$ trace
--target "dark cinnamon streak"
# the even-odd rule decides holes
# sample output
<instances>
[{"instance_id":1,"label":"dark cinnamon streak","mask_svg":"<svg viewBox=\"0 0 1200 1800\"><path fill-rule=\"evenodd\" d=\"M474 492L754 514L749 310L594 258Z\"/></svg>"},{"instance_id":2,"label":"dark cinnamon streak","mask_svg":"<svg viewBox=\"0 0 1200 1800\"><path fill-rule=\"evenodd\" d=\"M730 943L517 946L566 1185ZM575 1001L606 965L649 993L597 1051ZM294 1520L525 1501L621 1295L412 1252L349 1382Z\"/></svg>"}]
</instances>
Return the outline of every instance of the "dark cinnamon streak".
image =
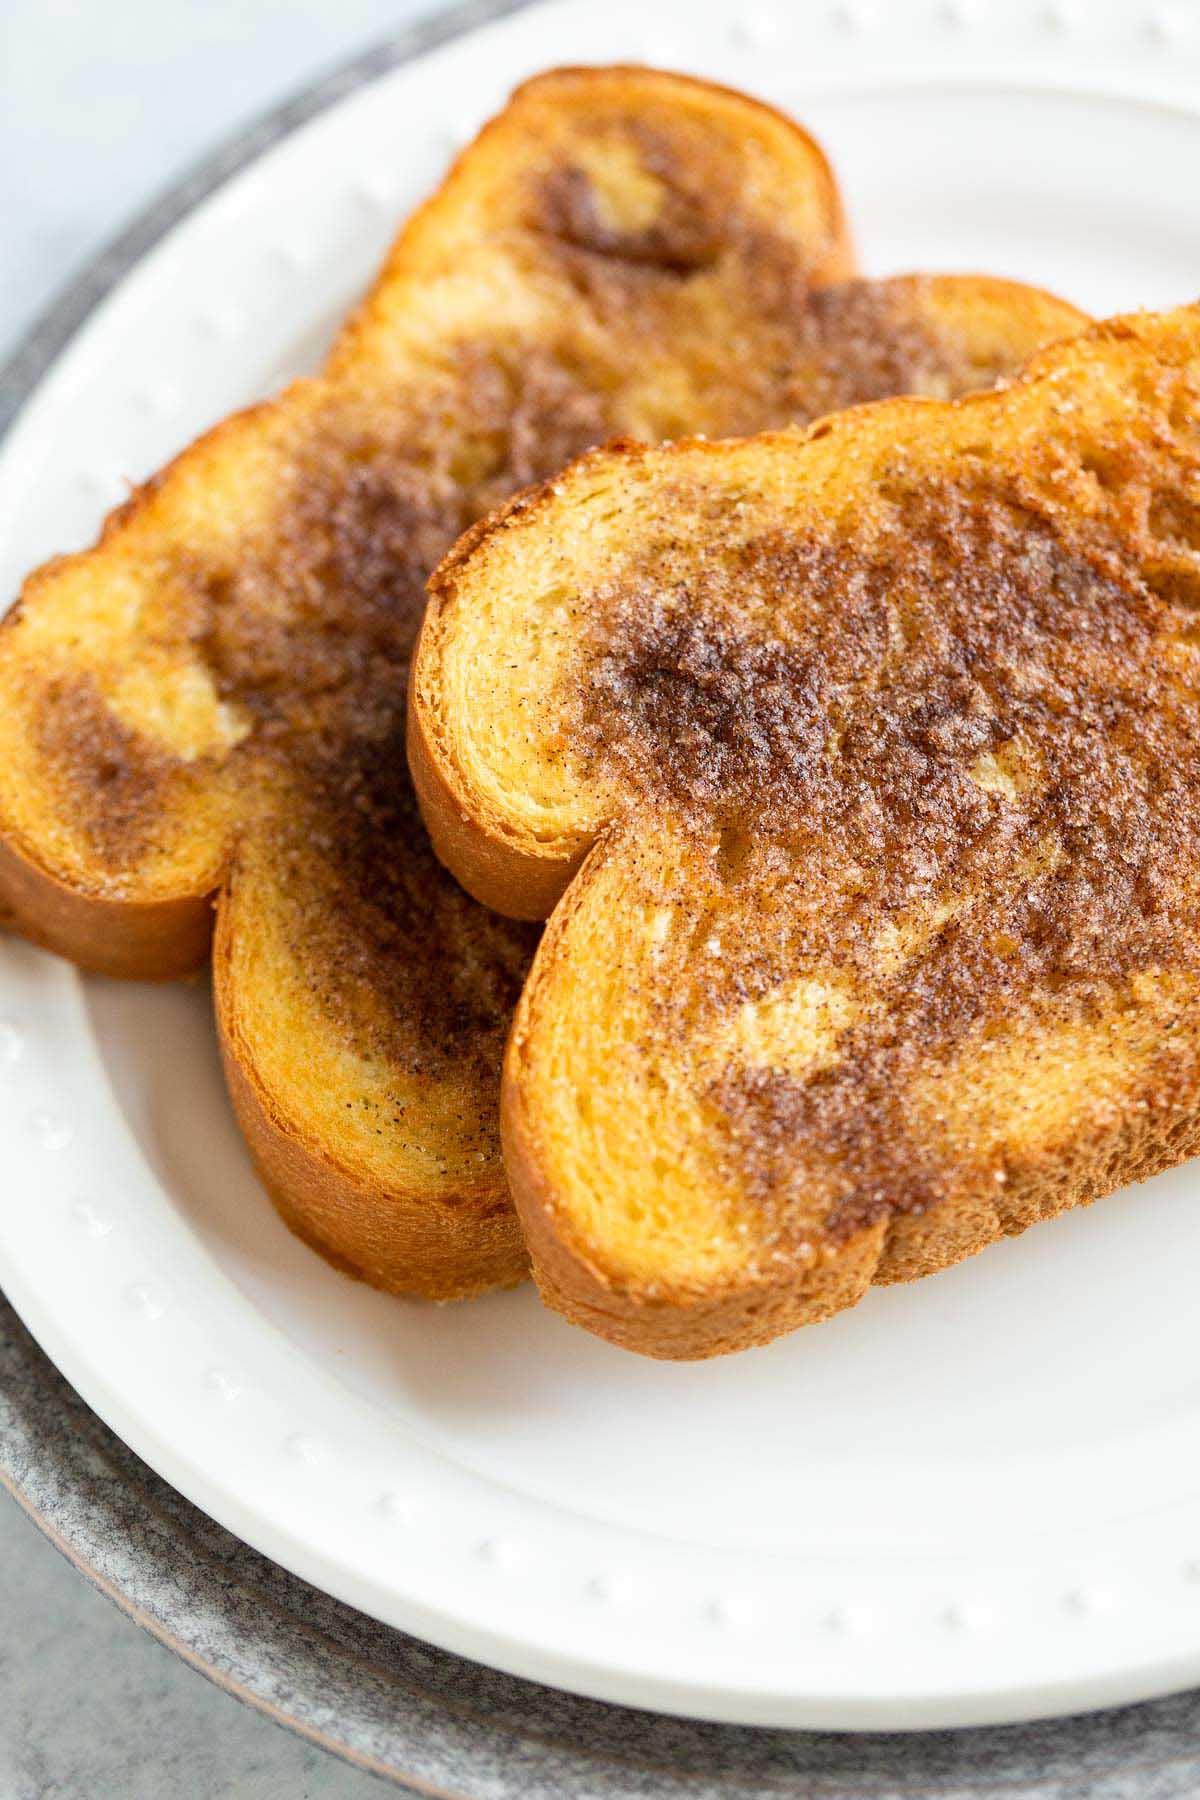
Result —
<instances>
[{"instance_id":1,"label":"dark cinnamon streak","mask_svg":"<svg viewBox=\"0 0 1200 1800\"><path fill-rule=\"evenodd\" d=\"M171 791L178 791L186 777L185 766L118 719L90 676L56 677L40 697L37 716L38 746L103 861L117 875L154 848L156 824ZM192 775L202 772L193 764Z\"/></svg>"},{"instance_id":2,"label":"dark cinnamon streak","mask_svg":"<svg viewBox=\"0 0 1200 1800\"><path fill-rule=\"evenodd\" d=\"M292 768L286 803L273 809L260 846L273 865L292 943L302 945L327 1012L341 1024L363 1053L406 1074L440 1076L456 1070L483 1092L499 1067L505 1036L538 936L537 928L501 919L474 903L435 859L409 786L394 779L404 742L400 735L374 744L354 743L323 755L319 749ZM477 1127L491 1140L496 1132L494 1103Z\"/></svg>"},{"instance_id":3,"label":"dark cinnamon streak","mask_svg":"<svg viewBox=\"0 0 1200 1800\"><path fill-rule=\"evenodd\" d=\"M424 574L458 533L466 507L448 479L378 452L349 460L322 442L296 474L296 494L278 520L267 560L245 559L209 593L203 647L223 697L256 719L246 779L266 796L247 827L256 837L251 853L273 864L294 950L302 959L322 1007L363 1053L407 1073L437 1077L452 1069L497 1077L504 1033L537 938L532 929L496 918L472 902L436 861L417 811L404 759L404 712L408 659L424 602ZM493 1116L478 1130L494 1139Z\"/></svg>"},{"instance_id":4,"label":"dark cinnamon streak","mask_svg":"<svg viewBox=\"0 0 1200 1800\"><path fill-rule=\"evenodd\" d=\"M1200 670L1164 653L1194 643L1185 555L1194 525L1168 469L1151 464L1126 473L1156 497L1113 511L1124 522L1068 542L1033 483L1022 493L977 468L954 485L891 490L879 534L792 541L760 536L711 558L671 540L611 591L585 599L584 683L567 688L568 736L589 773L689 824L700 857L715 843L724 957L662 1006L663 1031L694 1033L706 1016L769 993L792 976L838 974L858 996L880 992L880 943L890 927L910 935L879 1007L866 1006L841 1035L833 1061L806 1076L731 1061L707 1092L716 1148L762 1205L767 1239L781 1240L816 1178L835 1184L826 1230L837 1241L890 1212L921 1212L952 1192L972 1159L969 1144L943 1149L913 1099L971 1043L1024 1039L1135 1006L1133 982L1200 975ZM1161 1076L1164 1105L1181 1071L1167 1042Z\"/></svg>"}]
</instances>

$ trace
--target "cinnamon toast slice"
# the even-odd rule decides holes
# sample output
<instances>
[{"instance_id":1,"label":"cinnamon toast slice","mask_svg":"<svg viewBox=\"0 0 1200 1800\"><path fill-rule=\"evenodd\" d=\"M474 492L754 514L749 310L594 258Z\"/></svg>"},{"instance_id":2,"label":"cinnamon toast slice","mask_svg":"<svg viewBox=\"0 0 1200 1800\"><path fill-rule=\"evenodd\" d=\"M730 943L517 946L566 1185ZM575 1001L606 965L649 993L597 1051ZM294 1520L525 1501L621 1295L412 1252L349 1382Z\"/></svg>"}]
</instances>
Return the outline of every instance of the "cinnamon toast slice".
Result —
<instances>
[{"instance_id":1,"label":"cinnamon toast slice","mask_svg":"<svg viewBox=\"0 0 1200 1800\"><path fill-rule=\"evenodd\" d=\"M1200 307L1113 320L1039 355L1011 386L951 403L898 399L830 417L806 433L597 452L472 531L437 571L413 669L410 756L435 847L486 902L518 914L555 906L523 992L505 1059L502 1126L509 1178L544 1297L573 1321L654 1357L703 1357L757 1344L858 1302L871 1283L913 1279L1196 1153L1200 1137ZM486 704L466 704L484 664L493 670Z\"/></svg>"},{"instance_id":2,"label":"cinnamon toast slice","mask_svg":"<svg viewBox=\"0 0 1200 1800\"><path fill-rule=\"evenodd\" d=\"M171 977L207 956L216 899L215 997L230 1091L254 1158L284 1218L327 1255L381 1287L449 1299L519 1279L527 1259L507 1195L496 1132L501 1049L536 936L472 904L431 855L403 766L406 669L429 571L462 529L499 500L604 437L746 430L903 387L939 392L988 381L1081 320L1072 307L1013 284L947 280L845 284L852 260L837 189L821 151L792 121L745 97L677 76L621 68L557 71L523 87L402 233L377 285L340 337L323 374L211 431L111 517L96 548L39 570L0 634L0 893L29 935L93 969L124 976Z\"/></svg>"}]
</instances>

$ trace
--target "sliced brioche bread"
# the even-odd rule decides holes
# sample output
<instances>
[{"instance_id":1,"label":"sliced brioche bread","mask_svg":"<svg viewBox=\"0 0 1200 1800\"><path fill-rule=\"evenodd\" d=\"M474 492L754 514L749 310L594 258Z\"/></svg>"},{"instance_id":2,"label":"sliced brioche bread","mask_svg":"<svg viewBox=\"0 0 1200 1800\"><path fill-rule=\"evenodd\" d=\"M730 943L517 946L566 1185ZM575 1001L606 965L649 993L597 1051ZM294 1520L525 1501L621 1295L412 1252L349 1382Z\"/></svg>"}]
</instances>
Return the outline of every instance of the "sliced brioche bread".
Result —
<instances>
[{"instance_id":1,"label":"sliced brioche bread","mask_svg":"<svg viewBox=\"0 0 1200 1800\"><path fill-rule=\"evenodd\" d=\"M855 1303L871 1283L920 1277L1045 1218L1174 1164L1200 1146L1200 308L1112 321L1043 354L1008 388L946 404L901 399L834 416L805 433L599 452L475 530L438 570L413 669L411 760L435 847L485 900L521 915L555 908L524 989L505 1060L502 1126L507 1168L540 1285L550 1303L599 1334L652 1356L701 1357L755 1344Z\"/></svg>"},{"instance_id":2,"label":"sliced brioche bread","mask_svg":"<svg viewBox=\"0 0 1200 1800\"><path fill-rule=\"evenodd\" d=\"M748 429L901 387L935 391L988 382L1038 343L1078 325L1073 308L1012 284L942 280L815 288L847 273L851 259L837 191L820 149L793 123L754 101L701 83L641 69L551 73L523 87L401 235L378 283L337 342L324 374L210 432L112 516L97 547L38 571L0 634L0 894L29 936L108 974L169 977L206 956L217 898L216 998L230 1089L255 1159L285 1218L328 1254L381 1286L450 1298L519 1278L526 1255L506 1196L496 1124L501 1047L536 937L474 906L431 857L403 767L406 666L428 571L461 530L499 499L607 435Z\"/></svg>"}]
</instances>

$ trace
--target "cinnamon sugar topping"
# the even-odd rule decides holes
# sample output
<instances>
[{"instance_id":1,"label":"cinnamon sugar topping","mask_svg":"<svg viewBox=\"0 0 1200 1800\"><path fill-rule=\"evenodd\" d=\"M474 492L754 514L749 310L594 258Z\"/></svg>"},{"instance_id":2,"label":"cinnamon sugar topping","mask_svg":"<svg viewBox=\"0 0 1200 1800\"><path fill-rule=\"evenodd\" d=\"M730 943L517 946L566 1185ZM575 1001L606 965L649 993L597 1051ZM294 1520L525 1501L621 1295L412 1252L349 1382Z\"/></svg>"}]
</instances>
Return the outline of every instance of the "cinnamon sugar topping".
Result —
<instances>
[{"instance_id":1,"label":"cinnamon sugar topping","mask_svg":"<svg viewBox=\"0 0 1200 1800\"><path fill-rule=\"evenodd\" d=\"M763 1206L769 1233L783 1238L815 1179L833 1180L838 1197L826 1227L836 1239L890 1212L923 1212L961 1178L962 1140L947 1150L913 1096L983 1034L1038 1042L1132 1004L1141 983L1200 976L1200 720L1195 685L1176 675L1163 646L1186 638L1192 613L1142 579L1145 545L1111 532L1078 542L982 476L976 484L896 491L879 534L792 541L758 538L713 557L674 541L647 567L585 602L584 678L564 688L569 736L590 776L688 825L701 858L735 834L740 854L707 861L724 954L661 1008L664 1032L696 1031L697 1008L718 1013L793 981L836 974L865 998L829 1064L809 1075L730 1061L708 1089L715 1142ZM1181 1077L1168 1054L1161 1089Z\"/></svg>"}]
</instances>

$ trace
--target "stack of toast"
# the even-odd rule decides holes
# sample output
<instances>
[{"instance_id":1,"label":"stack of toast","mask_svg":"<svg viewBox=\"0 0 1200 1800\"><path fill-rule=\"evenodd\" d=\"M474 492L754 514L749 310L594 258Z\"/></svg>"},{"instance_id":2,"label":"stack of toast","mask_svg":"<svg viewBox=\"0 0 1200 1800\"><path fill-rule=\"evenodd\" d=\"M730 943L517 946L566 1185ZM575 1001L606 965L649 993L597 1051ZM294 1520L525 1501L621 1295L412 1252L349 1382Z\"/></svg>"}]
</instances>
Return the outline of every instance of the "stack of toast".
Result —
<instances>
[{"instance_id":1,"label":"stack of toast","mask_svg":"<svg viewBox=\"0 0 1200 1800\"><path fill-rule=\"evenodd\" d=\"M681 76L621 67L553 71L523 86L408 224L320 374L210 431L111 515L96 546L33 573L0 632L0 905L24 934L96 972L137 979L182 976L212 957L215 1007L230 1095L263 1182L288 1224L338 1266L394 1293L461 1299L534 1275L551 1305L604 1337L652 1356L699 1357L755 1344L855 1302L872 1281L908 1279L1191 1153L1200 1127L1194 1016L1200 562L1200 314L1092 326L1071 304L1020 283L971 275L860 280L835 179L819 146L795 123L748 97Z\"/></svg>"}]
</instances>

